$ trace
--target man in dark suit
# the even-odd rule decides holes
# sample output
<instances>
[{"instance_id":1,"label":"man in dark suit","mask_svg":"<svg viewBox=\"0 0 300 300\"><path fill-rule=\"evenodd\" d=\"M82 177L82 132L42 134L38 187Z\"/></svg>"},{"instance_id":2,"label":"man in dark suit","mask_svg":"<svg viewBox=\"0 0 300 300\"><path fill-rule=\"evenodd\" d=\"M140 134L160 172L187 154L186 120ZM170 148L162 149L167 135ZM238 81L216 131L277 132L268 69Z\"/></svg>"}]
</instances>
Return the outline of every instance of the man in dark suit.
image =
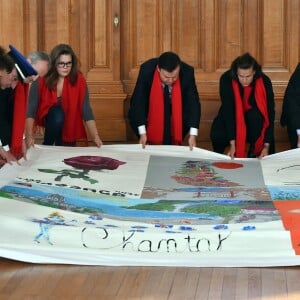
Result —
<instances>
[{"instance_id":1,"label":"man in dark suit","mask_svg":"<svg viewBox=\"0 0 300 300\"><path fill-rule=\"evenodd\" d=\"M9 56L4 48L0 46L0 167L7 162L11 163L16 160L15 156L11 153L10 149L12 137L13 128L14 112L13 89L11 88L15 81L17 77L17 73L15 68L13 59Z\"/></svg>"},{"instance_id":2,"label":"man in dark suit","mask_svg":"<svg viewBox=\"0 0 300 300\"><path fill-rule=\"evenodd\" d=\"M290 143L291 149L300 148L300 62L292 74L292 75L288 83L285 93L283 101L281 118L280 121L282 126L287 126L287 131Z\"/></svg>"},{"instance_id":3,"label":"man in dark suit","mask_svg":"<svg viewBox=\"0 0 300 300\"><path fill-rule=\"evenodd\" d=\"M198 133L201 111L200 101L195 81L194 68L181 61L178 55L172 52L165 52L157 58L153 58L145 62L141 65L135 88L131 99L128 117L132 128L139 138L139 143L145 148L146 144L167 145L181 145L185 136L189 133L189 137L188 141L190 149L196 146L196 137Z\"/></svg>"}]
</instances>

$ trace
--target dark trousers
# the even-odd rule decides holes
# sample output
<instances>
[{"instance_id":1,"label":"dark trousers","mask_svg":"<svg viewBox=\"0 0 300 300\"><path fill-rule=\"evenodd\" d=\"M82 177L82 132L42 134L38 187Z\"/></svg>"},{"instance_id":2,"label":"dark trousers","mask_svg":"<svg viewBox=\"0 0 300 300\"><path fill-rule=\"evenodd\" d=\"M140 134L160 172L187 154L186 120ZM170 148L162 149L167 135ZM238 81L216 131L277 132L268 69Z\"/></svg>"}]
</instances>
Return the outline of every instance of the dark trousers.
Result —
<instances>
[{"instance_id":1,"label":"dark trousers","mask_svg":"<svg viewBox=\"0 0 300 300\"><path fill-rule=\"evenodd\" d=\"M60 105L53 105L49 110L45 120L45 129L44 140L43 144L46 145L51 145L55 144L57 146L62 146L62 131L64 120L64 113Z\"/></svg>"},{"instance_id":2,"label":"dark trousers","mask_svg":"<svg viewBox=\"0 0 300 300\"><path fill-rule=\"evenodd\" d=\"M247 130L246 140L249 144L249 147L247 157L254 157L253 153L255 142L260 135L263 127L263 118L260 112L256 109L252 109L245 113L246 132ZM223 120L219 115L214 120L212 124L210 135L211 140L213 148L213 151L219 153L224 154L225 148L229 146L230 139L227 135L225 124ZM274 142L270 143L269 154L274 153Z\"/></svg>"}]
</instances>

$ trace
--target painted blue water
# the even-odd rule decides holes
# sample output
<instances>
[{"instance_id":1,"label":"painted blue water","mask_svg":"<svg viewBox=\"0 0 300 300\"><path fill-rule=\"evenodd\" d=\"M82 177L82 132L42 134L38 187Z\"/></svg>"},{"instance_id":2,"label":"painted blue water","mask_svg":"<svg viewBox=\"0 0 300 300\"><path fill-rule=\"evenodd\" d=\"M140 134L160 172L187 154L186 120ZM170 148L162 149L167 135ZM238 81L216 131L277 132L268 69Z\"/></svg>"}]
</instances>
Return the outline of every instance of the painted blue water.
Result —
<instances>
[{"instance_id":1,"label":"painted blue water","mask_svg":"<svg viewBox=\"0 0 300 300\"><path fill-rule=\"evenodd\" d=\"M132 217L141 219L145 218L152 219L158 218L169 219L196 219L217 220L221 218L217 215L205 214L198 214L179 212L157 211L129 209L131 207L140 204L158 203L158 199L141 199L123 198L107 199L93 195L92 197L88 197L88 193L81 193L81 191L74 189L63 188L54 186L50 186L38 185L30 187L15 185L9 185L2 188L1 191L17 195L20 197L28 198L32 200L40 198L46 198L50 195L56 194L64 197L65 202L78 208L92 208L104 210L104 213L112 216L125 218L127 217L132 218ZM192 202L191 204L200 204L200 202ZM190 203L186 202L185 204L187 205Z\"/></svg>"}]
</instances>

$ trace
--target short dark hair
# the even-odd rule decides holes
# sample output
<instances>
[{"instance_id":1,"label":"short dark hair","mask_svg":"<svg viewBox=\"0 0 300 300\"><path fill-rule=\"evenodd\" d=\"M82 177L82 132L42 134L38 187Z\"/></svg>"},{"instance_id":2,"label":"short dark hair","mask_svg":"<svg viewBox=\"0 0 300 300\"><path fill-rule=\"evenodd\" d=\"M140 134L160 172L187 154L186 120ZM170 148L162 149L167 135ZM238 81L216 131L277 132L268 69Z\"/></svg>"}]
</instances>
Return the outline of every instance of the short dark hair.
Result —
<instances>
[{"instance_id":1,"label":"short dark hair","mask_svg":"<svg viewBox=\"0 0 300 300\"><path fill-rule=\"evenodd\" d=\"M169 51L161 54L158 59L158 67L159 69L163 69L169 72L171 72L179 65L181 61L179 57L176 53Z\"/></svg>"},{"instance_id":2,"label":"short dark hair","mask_svg":"<svg viewBox=\"0 0 300 300\"><path fill-rule=\"evenodd\" d=\"M253 68L254 72L255 70L255 74L254 78L257 78L261 76L262 70L261 66L253 56L252 56L247 52L239 56L232 62L231 66L230 70L231 69L232 78L237 80L237 70L238 68L242 69L246 69Z\"/></svg>"},{"instance_id":3,"label":"short dark hair","mask_svg":"<svg viewBox=\"0 0 300 300\"><path fill-rule=\"evenodd\" d=\"M1 45L0 47L0 70L5 70L7 73L11 73L14 67L14 62L12 58Z\"/></svg>"}]
</instances>

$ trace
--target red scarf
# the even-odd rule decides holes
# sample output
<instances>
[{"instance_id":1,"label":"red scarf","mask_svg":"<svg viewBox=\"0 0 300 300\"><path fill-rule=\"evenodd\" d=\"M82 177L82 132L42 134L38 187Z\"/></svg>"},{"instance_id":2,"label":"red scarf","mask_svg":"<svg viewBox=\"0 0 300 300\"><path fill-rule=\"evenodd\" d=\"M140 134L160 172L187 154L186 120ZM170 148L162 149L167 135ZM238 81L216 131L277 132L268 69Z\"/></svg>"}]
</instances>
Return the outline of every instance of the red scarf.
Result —
<instances>
[{"instance_id":1,"label":"red scarf","mask_svg":"<svg viewBox=\"0 0 300 300\"><path fill-rule=\"evenodd\" d=\"M246 145L246 126L244 118L243 102L242 101L239 88L239 84L236 80L232 80L232 83L235 101L235 106L236 128L236 157L240 158L245 157ZM256 80L254 90L255 99L257 106L259 110L262 114L264 119L263 127L261 133L259 137L256 141L254 146L254 150L253 155L259 156L264 146L264 142L265 132L269 124L268 112L267 107L267 101L266 92L263 81L261 77Z\"/></svg>"},{"instance_id":2,"label":"red scarf","mask_svg":"<svg viewBox=\"0 0 300 300\"><path fill-rule=\"evenodd\" d=\"M65 77L62 93L62 101L61 105L65 115L64 118L64 123L62 133L62 138L63 142L73 142L80 139L87 139L85 128L83 122L82 109L87 87L86 82L82 74L78 72L78 77L76 83L73 85L71 85L69 77ZM49 109L54 105L58 104L57 94L57 90L50 90L46 84L45 78L39 78L39 105L37 111L35 122L35 125L40 126L45 126L45 118L48 113Z\"/></svg>"},{"instance_id":3,"label":"red scarf","mask_svg":"<svg viewBox=\"0 0 300 300\"><path fill-rule=\"evenodd\" d=\"M24 132L26 115L28 89L28 85L18 82L14 90L13 98L14 104L13 119L12 130L12 134L10 148L11 153L17 158L21 158L23 154L22 151L23 136Z\"/></svg>"},{"instance_id":4,"label":"red scarf","mask_svg":"<svg viewBox=\"0 0 300 300\"><path fill-rule=\"evenodd\" d=\"M147 131L147 139L150 144L162 144L163 140L164 118L164 98L162 86L162 82L157 67L154 73L154 75L151 89L150 93L149 106L148 118ZM172 87L171 103L172 111L171 125L172 145L182 145L182 103L180 82L178 78L174 83Z\"/></svg>"},{"instance_id":5,"label":"red scarf","mask_svg":"<svg viewBox=\"0 0 300 300\"><path fill-rule=\"evenodd\" d=\"M250 86L247 86L243 87L243 102L244 112L246 112L252 108L250 104L249 103L250 93L251 95L252 90L252 86L248 85Z\"/></svg>"}]
</instances>

